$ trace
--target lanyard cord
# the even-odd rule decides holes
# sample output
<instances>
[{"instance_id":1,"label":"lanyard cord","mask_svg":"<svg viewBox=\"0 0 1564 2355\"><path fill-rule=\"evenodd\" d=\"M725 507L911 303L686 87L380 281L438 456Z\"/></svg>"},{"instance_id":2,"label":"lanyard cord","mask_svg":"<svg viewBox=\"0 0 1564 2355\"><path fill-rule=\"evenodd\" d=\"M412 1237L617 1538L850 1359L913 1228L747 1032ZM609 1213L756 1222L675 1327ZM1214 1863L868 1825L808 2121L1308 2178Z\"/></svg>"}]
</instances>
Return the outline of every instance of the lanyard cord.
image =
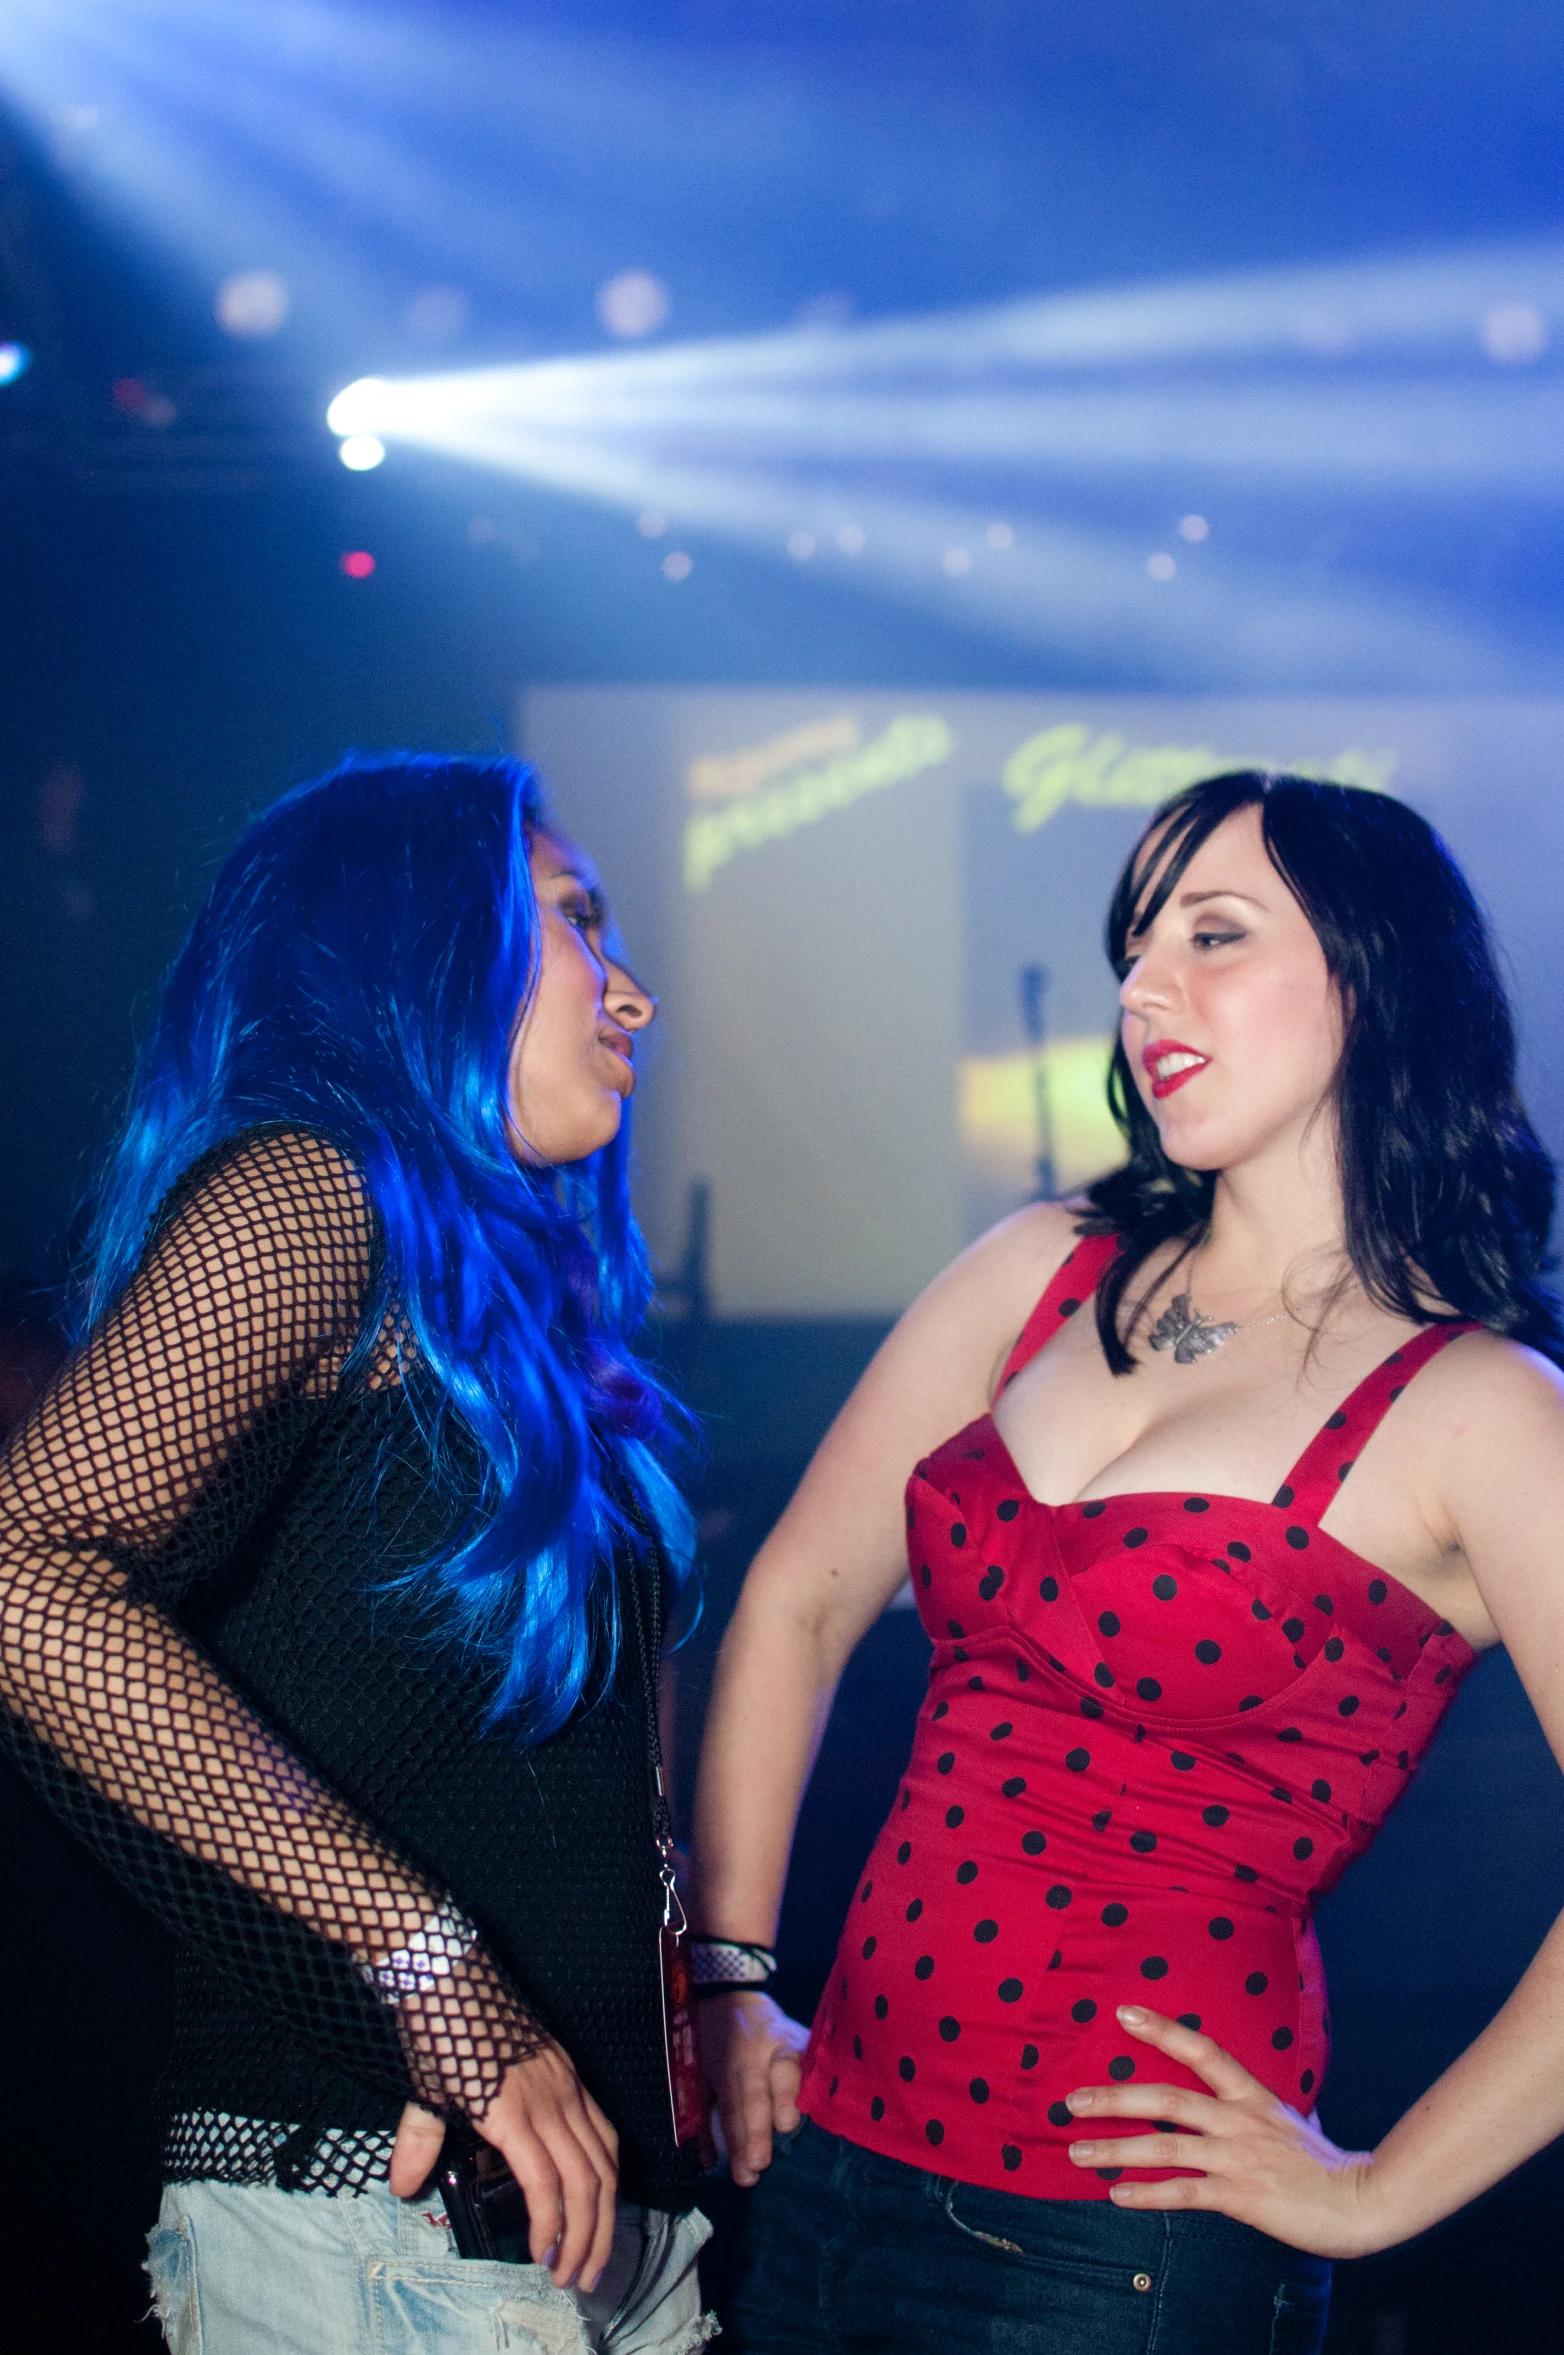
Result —
<instances>
[{"instance_id":1,"label":"lanyard cord","mask_svg":"<svg viewBox=\"0 0 1564 2355\"><path fill-rule=\"evenodd\" d=\"M627 1499L629 1519L635 1535L644 1541L650 1558L650 1575L643 1595L643 1557L641 1547L631 1543L625 1586L634 1628L634 1642L641 1674L646 1719L649 1780L654 1840L657 1850L660 1881L664 1892L663 1923L680 1934L689 1927L675 1882L673 1821L665 1787L659 1721L657 1668L662 1648L662 1569L660 1552L635 1502Z\"/></svg>"}]
</instances>

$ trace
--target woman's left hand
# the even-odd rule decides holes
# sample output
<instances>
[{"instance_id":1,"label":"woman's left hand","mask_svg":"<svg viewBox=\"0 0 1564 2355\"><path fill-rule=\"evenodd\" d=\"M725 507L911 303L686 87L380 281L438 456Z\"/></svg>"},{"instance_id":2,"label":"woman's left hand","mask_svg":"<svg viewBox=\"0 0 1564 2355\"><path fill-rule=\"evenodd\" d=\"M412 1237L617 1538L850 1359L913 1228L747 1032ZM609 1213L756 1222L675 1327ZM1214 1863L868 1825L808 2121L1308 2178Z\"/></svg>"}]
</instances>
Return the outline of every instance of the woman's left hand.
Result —
<instances>
[{"instance_id":1,"label":"woman's left hand","mask_svg":"<svg viewBox=\"0 0 1564 2355\"><path fill-rule=\"evenodd\" d=\"M1068 2096L1068 2106L1092 2139L1071 2142L1070 2160L1083 2168L1199 2167L1201 2173L1157 2182L1115 2183L1109 2197L1125 2208L1217 2210L1299 2249L1327 2257L1356 2257L1387 2244L1388 2235L1376 2235L1372 2212L1372 2154L1341 2151L1309 2120L1275 2096L1214 2040L1140 2006L1124 2006L1115 2015L1126 2032L1203 2078L1211 2094L1165 2084L1128 2083L1084 2088ZM1102 2138L1101 2125L1112 2119L1150 2120L1185 2129Z\"/></svg>"}]
</instances>

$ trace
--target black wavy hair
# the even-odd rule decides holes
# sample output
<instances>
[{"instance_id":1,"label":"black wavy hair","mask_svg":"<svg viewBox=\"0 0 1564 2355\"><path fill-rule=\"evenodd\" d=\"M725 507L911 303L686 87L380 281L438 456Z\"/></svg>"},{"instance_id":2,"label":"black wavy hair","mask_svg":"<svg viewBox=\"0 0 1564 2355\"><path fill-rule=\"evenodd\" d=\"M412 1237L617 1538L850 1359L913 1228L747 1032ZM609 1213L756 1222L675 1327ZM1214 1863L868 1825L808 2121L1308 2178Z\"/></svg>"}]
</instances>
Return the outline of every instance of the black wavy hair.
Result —
<instances>
[{"instance_id":1,"label":"black wavy hair","mask_svg":"<svg viewBox=\"0 0 1564 2355\"><path fill-rule=\"evenodd\" d=\"M1447 1309L1564 1362L1560 1303L1544 1281L1556 1175L1516 1092L1514 1022L1482 914L1450 851L1426 820L1387 794L1280 773L1240 770L1191 785L1157 810L1118 880L1106 922L1107 956L1121 978L1130 968L1129 934L1159 914L1202 844L1235 811L1258 807L1268 857L1310 920L1341 998L1345 1036L1335 1078L1346 1249L1354 1272L1376 1305L1417 1323L1448 1322ZM1128 1374L1136 1363L1125 1340L1137 1317L1124 1303L1137 1272L1160 1245L1179 1240L1191 1249L1208 1227L1216 1177L1169 1161L1119 1039L1108 1075L1109 1104L1129 1150L1125 1165L1088 1187L1083 1233L1118 1232L1123 1246L1096 1291L1097 1328L1111 1370Z\"/></svg>"}]
</instances>

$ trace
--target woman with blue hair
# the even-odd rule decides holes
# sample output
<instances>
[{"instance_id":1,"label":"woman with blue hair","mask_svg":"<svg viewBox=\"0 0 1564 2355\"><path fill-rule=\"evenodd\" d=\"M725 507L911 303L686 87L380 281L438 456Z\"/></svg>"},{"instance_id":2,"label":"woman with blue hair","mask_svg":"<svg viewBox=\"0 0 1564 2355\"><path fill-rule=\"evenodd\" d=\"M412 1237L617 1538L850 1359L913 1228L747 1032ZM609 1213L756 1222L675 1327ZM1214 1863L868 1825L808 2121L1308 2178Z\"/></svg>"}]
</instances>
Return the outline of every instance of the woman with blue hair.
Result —
<instances>
[{"instance_id":1,"label":"woman with blue hair","mask_svg":"<svg viewBox=\"0 0 1564 2355\"><path fill-rule=\"evenodd\" d=\"M406 758L350 764L281 798L248 829L221 869L169 975L98 1201L78 1350L0 1462L0 1720L8 1750L61 1814L177 1936L180 2003L162 2099L166 2193L148 2264L170 2346L212 2355L511 2344L680 2355L709 2336L696 2281L698 2154L676 2064L685 2021L663 1992L678 1951L654 1706L663 1623L691 1562L687 1516L671 1477L672 1405L632 1349L649 1282L625 1187L634 1041L655 1010L608 940L602 895L586 858L549 829L535 777L515 762ZM527 2206L510 2239L482 2218L513 2181Z\"/></svg>"}]
</instances>

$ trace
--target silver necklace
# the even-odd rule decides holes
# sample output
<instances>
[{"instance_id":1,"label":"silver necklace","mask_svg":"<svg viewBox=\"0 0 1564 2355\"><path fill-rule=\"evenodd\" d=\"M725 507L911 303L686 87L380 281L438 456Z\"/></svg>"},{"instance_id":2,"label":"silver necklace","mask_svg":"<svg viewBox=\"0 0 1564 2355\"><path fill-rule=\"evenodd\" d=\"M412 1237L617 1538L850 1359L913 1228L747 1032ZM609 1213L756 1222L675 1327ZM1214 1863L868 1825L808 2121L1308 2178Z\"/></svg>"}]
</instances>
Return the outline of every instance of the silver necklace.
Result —
<instances>
[{"instance_id":1,"label":"silver necklace","mask_svg":"<svg viewBox=\"0 0 1564 2355\"><path fill-rule=\"evenodd\" d=\"M1232 1321L1220 1321L1209 1318L1194 1309L1188 1291L1175 1295L1149 1335L1149 1347L1156 1351L1172 1351L1174 1365L1190 1365L1213 1353L1242 1329L1267 1325L1282 1320L1290 1313L1285 1309L1267 1317Z\"/></svg>"}]
</instances>

